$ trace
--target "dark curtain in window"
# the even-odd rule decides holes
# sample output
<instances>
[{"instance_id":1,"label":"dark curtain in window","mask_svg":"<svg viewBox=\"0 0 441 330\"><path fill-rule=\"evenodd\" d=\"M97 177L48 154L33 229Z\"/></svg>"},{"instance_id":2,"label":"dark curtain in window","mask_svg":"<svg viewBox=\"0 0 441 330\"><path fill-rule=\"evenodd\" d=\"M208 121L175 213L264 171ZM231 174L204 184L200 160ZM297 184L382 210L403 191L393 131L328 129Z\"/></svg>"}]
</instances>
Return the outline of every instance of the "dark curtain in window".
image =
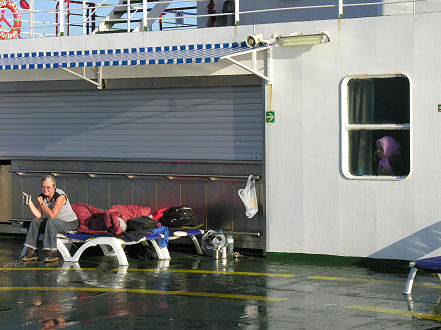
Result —
<instances>
[{"instance_id":1,"label":"dark curtain in window","mask_svg":"<svg viewBox=\"0 0 441 330\"><path fill-rule=\"evenodd\" d=\"M348 114L349 124L368 124L373 123L374 103L374 86L373 79L351 79L348 84L348 92L349 112ZM349 170L352 175L373 175L373 157L372 132L368 130L351 130L349 133Z\"/></svg>"}]
</instances>

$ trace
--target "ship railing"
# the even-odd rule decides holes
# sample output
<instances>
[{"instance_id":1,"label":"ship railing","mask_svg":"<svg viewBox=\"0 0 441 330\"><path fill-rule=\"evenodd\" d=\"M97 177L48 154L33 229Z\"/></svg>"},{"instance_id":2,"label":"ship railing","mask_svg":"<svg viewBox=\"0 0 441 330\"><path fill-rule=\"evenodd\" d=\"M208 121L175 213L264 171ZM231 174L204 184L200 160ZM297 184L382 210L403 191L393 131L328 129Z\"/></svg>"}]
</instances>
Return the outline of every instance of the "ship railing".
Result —
<instances>
[{"instance_id":1,"label":"ship railing","mask_svg":"<svg viewBox=\"0 0 441 330\"><path fill-rule=\"evenodd\" d=\"M347 11L352 10L357 7L371 7L401 5L405 6L415 13L416 3L429 3L431 0L413 0L369 2L361 0L357 2L344 0L329 0L328 4L297 6L290 6L274 8L247 9L254 0L236 0L231 2L231 8L226 11L218 7L214 7L214 3L225 3L225 0L163 0L159 1L147 0L37 0L20 0L20 4L24 2L28 4L29 9L21 9L21 29L18 38L32 38L74 35L83 35L99 33L150 31L177 29L189 29L230 25L240 25L241 21L250 22L250 17L254 15L295 11L319 13L321 11L331 12L331 16L320 19L327 19L344 18ZM0 8L0 28L5 29L13 27L16 18L8 8ZM165 8L157 15L154 8L161 5ZM379 10L377 15L383 15ZM251 24L258 24L257 20Z\"/></svg>"}]
</instances>

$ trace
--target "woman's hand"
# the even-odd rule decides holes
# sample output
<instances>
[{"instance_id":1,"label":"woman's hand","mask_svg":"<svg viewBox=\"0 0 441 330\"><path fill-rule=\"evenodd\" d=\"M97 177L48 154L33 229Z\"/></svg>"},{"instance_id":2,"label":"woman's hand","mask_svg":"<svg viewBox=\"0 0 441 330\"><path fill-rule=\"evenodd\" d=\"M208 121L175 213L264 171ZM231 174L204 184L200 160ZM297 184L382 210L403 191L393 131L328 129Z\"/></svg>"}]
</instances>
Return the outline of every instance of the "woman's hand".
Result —
<instances>
[{"instance_id":1,"label":"woman's hand","mask_svg":"<svg viewBox=\"0 0 441 330\"><path fill-rule=\"evenodd\" d=\"M24 192L22 192L22 196L24 200L25 196L29 196L29 204L30 204L32 199L32 195L30 195Z\"/></svg>"},{"instance_id":2,"label":"woman's hand","mask_svg":"<svg viewBox=\"0 0 441 330\"><path fill-rule=\"evenodd\" d=\"M36 207L34 204L32 200L32 195L30 195L24 192L22 192L23 198L26 196L29 196L29 207L33 215L37 218L41 218L43 214L40 204L43 200L42 201L42 197L39 196L36 200L40 202L39 203ZM41 202L39 201L41 198Z\"/></svg>"}]
</instances>

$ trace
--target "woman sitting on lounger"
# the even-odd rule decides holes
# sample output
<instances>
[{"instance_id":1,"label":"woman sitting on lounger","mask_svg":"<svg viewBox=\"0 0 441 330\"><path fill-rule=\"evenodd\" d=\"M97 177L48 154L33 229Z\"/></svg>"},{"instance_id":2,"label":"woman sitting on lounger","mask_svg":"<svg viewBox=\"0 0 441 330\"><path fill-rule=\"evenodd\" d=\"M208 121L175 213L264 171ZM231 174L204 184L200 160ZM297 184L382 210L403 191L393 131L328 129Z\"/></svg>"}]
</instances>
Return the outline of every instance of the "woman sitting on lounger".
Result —
<instances>
[{"instance_id":1,"label":"woman sitting on lounger","mask_svg":"<svg viewBox=\"0 0 441 330\"><path fill-rule=\"evenodd\" d=\"M57 251L57 233L61 233L76 230L79 225L76 214L75 214L65 193L60 189L56 187L56 181L54 177L50 175L46 175L41 178L43 192L37 197L36 204L32 201L32 196L24 192L22 197L29 196L29 207L32 213L35 217L32 221L29 228L24 245L28 248L26 254L21 259L21 261L34 261L38 260L37 247L37 242L40 232L44 231L43 250L47 250L47 257L42 261L47 262L59 261L59 257Z\"/></svg>"}]
</instances>

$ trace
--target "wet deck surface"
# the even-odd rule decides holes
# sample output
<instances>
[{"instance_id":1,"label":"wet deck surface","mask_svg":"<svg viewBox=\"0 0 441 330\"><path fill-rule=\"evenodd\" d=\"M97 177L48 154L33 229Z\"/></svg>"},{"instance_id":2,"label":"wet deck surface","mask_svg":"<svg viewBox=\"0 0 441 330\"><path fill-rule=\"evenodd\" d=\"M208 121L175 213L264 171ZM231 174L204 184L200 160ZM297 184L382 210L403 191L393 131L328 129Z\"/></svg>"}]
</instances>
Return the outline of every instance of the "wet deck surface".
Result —
<instances>
[{"instance_id":1,"label":"wet deck surface","mask_svg":"<svg viewBox=\"0 0 441 330\"><path fill-rule=\"evenodd\" d=\"M220 261L190 253L172 252L170 261L131 259L129 269L119 268L115 258L98 255L83 256L78 266L61 262L52 264L32 263L10 267L21 251L23 239L0 236L0 329L72 328L77 329L310 329L437 329L441 327L440 305L441 283L437 277L417 275L411 302L402 293L407 274L374 272L370 269L354 266L326 266L258 257L249 257Z\"/></svg>"}]
</instances>

